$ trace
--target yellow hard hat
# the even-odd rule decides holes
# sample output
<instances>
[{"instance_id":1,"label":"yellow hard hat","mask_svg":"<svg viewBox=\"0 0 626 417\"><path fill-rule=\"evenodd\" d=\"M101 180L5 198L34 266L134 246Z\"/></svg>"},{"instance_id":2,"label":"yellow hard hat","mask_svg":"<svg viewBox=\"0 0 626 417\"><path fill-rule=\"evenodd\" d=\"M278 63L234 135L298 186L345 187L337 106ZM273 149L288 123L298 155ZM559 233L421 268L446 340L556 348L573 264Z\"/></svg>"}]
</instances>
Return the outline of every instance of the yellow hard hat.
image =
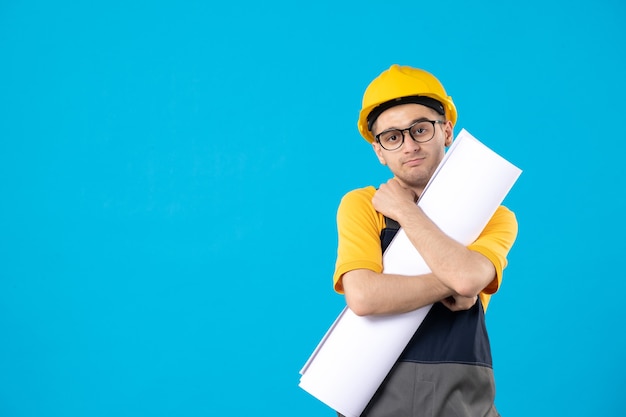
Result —
<instances>
[{"instance_id":1,"label":"yellow hard hat","mask_svg":"<svg viewBox=\"0 0 626 417\"><path fill-rule=\"evenodd\" d=\"M425 105L433 108L445 116L454 125L457 119L457 111L451 97L447 95L443 86L437 78L427 71L407 66L401 66L394 64L371 82L364 93L361 110L359 115L358 126L359 132L371 144L375 139L370 130L372 124L381 112L392 106L407 103L416 103Z\"/></svg>"}]
</instances>

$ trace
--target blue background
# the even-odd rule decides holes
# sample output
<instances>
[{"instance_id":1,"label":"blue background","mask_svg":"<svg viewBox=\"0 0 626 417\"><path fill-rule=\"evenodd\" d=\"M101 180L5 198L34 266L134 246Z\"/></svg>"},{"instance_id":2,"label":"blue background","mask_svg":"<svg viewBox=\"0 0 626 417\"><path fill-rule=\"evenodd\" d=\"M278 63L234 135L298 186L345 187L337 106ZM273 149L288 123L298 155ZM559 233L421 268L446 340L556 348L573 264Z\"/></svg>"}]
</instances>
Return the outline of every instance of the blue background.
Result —
<instances>
[{"instance_id":1,"label":"blue background","mask_svg":"<svg viewBox=\"0 0 626 417\"><path fill-rule=\"evenodd\" d=\"M460 109L456 132L462 127L525 171L504 202L517 213L520 229L500 293L492 301L487 317L492 343L498 389L497 404L503 416L617 416L626 405L623 315L624 273L624 121L626 10L620 1L437 2L399 1L233 2L27 2L3 0L0 9L0 416L210 416L223 415L332 416L334 412L298 387L299 370L344 304L331 289L336 243L334 212L341 196L350 189L385 181L389 175L357 133L356 122L363 90L374 77L394 63L423 67L439 77Z\"/></svg>"}]
</instances>

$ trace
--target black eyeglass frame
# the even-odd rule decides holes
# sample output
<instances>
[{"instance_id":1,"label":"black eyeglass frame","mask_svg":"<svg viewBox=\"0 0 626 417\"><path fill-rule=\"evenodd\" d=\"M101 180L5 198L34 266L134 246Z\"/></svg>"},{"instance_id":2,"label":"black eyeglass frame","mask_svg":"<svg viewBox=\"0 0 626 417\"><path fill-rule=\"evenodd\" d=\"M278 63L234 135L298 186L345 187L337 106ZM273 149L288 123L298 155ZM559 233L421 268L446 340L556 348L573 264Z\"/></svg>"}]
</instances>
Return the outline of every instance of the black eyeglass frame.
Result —
<instances>
[{"instance_id":1,"label":"black eyeglass frame","mask_svg":"<svg viewBox=\"0 0 626 417\"><path fill-rule=\"evenodd\" d=\"M435 124L443 124L446 122L443 120L437 120L421 119L416 121L408 127L404 129L388 129L374 136L378 144L384 149L388 151L394 151L401 148L404 143L405 137L404 132L408 132L411 139L417 143L425 143L433 139L436 131ZM432 123L433 129L433 134L429 139L425 140L419 140L415 139L411 133L411 130L416 124L427 122ZM395 131L400 132L401 138L402 138L398 146L394 148L389 149L384 146L380 140L380 136L386 133Z\"/></svg>"}]
</instances>

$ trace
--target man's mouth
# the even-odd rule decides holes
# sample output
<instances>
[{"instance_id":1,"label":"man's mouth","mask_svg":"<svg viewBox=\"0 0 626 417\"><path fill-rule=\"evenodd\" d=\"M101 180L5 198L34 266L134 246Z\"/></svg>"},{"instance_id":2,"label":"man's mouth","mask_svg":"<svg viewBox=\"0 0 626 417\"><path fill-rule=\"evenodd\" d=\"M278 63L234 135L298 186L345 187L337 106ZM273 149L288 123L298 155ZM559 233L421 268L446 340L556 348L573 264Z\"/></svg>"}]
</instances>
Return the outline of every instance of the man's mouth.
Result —
<instances>
[{"instance_id":1,"label":"man's mouth","mask_svg":"<svg viewBox=\"0 0 626 417\"><path fill-rule=\"evenodd\" d=\"M412 158L408 160L404 161L404 163L403 164L411 167L420 165L423 163L424 159L423 157L418 157L420 158Z\"/></svg>"}]
</instances>

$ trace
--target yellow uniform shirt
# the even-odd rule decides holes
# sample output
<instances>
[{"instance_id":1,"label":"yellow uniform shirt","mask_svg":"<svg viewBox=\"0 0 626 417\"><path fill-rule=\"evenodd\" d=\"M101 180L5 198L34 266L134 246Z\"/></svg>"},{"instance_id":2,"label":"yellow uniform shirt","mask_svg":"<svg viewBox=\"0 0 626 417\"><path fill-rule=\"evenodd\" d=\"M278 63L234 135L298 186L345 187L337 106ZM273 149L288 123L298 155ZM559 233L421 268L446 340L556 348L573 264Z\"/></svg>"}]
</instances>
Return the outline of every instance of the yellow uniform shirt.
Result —
<instances>
[{"instance_id":1,"label":"yellow uniform shirt","mask_svg":"<svg viewBox=\"0 0 626 417\"><path fill-rule=\"evenodd\" d=\"M373 208L371 201L376 189L372 186L350 191L342 199L337 212L338 244L337 258L333 280L335 290L339 293L343 293L341 278L346 272L357 269L369 269L378 273L383 271L382 255L380 235L385 226L385 217ZM514 242L517 235L517 223L514 213L504 206L500 206L496 211L478 238L468 248L484 255L492 262L496 270L496 278L479 294L485 311L491 295L497 291L501 283L503 271L507 264L506 257Z\"/></svg>"}]
</instances>

